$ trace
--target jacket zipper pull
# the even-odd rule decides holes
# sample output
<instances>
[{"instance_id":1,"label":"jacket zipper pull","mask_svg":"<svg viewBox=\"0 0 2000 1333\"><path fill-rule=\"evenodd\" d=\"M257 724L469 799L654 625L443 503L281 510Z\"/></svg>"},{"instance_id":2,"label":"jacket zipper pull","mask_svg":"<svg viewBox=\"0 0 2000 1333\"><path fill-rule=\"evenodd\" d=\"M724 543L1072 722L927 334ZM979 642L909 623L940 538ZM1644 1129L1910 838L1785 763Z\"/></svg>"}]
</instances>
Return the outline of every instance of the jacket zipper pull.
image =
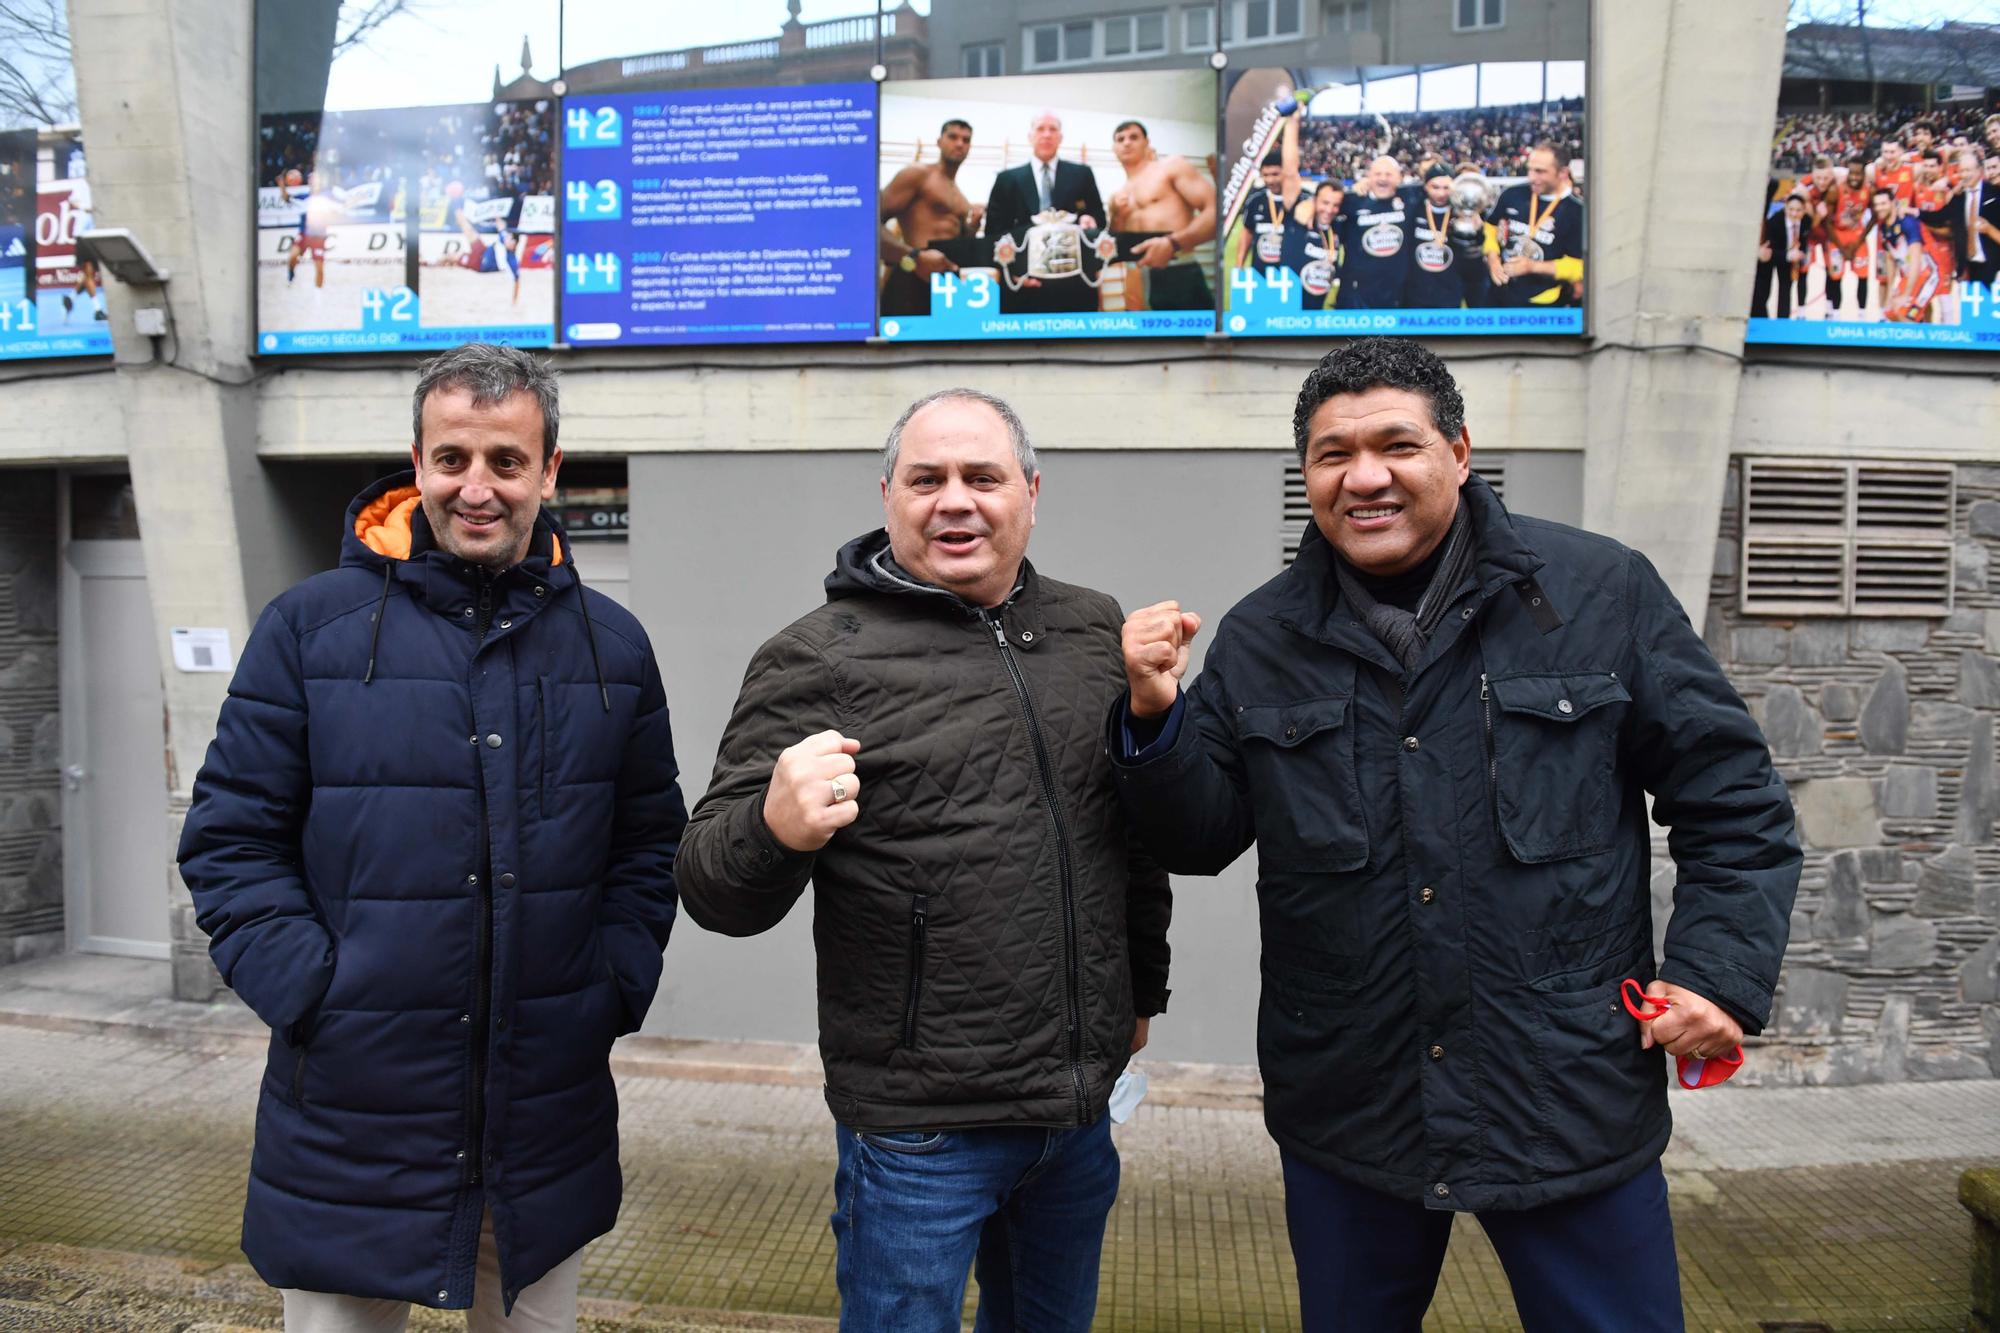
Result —
<instances>
[{"instance_id":1,"label":"jacket zipper pull","mask_svg":"<svg viewBox=\"0 0 2000 1333\"><path fill-rule=\"evenodd\" d=\"M993 617L987 621L993 631L998 644L1003 647L1007 646L1007 641L1003 623L999 617Z\"/></svg>"},{"instance_id":2,"label":"jacket zipper pull","mask_svg":"<svg viewBox=\"0 0 2000 1333\"><path fill-rule=\"evenodd\" d=\"M1482 673L1480 677L1480 699L1485 702L1490 697L1489 693L1488 678L1487 674Z\"/></svg>"}]
</instances>

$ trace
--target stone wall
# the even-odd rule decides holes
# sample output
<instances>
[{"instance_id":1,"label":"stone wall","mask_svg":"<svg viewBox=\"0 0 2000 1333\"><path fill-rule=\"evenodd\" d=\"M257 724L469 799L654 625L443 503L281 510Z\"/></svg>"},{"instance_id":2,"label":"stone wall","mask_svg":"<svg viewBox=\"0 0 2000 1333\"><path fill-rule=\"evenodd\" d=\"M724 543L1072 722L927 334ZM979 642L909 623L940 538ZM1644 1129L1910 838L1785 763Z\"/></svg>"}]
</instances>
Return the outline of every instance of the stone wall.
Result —
<instances>
[{"instance_id":1,"label":"stone wall","mask_svg":"<svg viewBox=\"0 0 2000 1333\"><path fill-rule=\"evenodd\" d=\"M1958 467L1954 611L1939 618L1780 619L1739 614L1740 463L1731 462L1704 635L1762 723L1797 808L1806 859L1774 1021L1743 1076L1765 1082L1835 1084L2000 1075L2000 847L1993 838L2000 793L1995 767L1995 729L2000 700L2000 467ZM1671 887L1671 863L1656 876L1656 897Z\"/></svg>"},{"instance_id":2,"label":"stone wall","mask_svg":"<svg viewBox=\"0 0 2000 1333\"><path fill-rule=\"evenodd\" d=\"M63 892L58 765L60 730L57 645L56 480L50 471L9 471L0 492L0 964L56 952L63 947Z\"/></svg>"}]
</instances>

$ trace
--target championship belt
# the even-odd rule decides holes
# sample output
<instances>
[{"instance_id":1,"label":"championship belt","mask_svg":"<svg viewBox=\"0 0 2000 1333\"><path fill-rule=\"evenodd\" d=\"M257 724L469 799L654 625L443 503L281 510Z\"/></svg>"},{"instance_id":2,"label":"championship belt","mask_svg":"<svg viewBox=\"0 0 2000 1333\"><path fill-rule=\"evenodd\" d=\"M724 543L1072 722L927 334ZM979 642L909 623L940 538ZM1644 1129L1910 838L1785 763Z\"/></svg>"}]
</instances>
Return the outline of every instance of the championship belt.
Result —
<instances>
[{"instance_id":1,"label":"championship belt","mask_svg":"<svg viewBox=\"0 0 2000 1333\"><path fill-rule=\"evenodd\" d=\"M1085 250L1093 252L1100 262L1109 262L1118 254L1116 237L1104 230L1089 238L1073 213L1052 209L1034 215L1033 224L1025 234L1025 245L1017 245L1008 235L997 239L993 250L995 259L1010 290L1018 292L1027 277L1046 282L1077 278L1094 289L1100 284L1102 274L1085 271ZM1025 251L1027 272L1017 279L1013 270L1014 259Z\"/></svg>"}]
</instances>

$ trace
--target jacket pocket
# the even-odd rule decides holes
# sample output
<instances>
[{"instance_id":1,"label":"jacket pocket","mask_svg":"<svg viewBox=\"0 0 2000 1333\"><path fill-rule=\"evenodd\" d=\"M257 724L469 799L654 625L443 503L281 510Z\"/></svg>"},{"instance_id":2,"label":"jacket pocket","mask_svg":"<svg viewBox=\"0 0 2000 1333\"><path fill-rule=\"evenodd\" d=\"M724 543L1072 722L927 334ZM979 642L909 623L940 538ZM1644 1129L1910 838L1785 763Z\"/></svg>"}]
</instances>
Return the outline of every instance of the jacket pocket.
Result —
<instances>
[{"instance_id":1,"label":"jacket pocket","mask_svg":"<svg viewBox=\"0 0 2000 1333\"><path fill-rule=\"evenodd\" d=\"M1317 697L1279 705L1242 705L1236 713L1237 732L1254 807L1260 868L1314 872L1350 872L1368 863L1369 846L1356 777L1350 693Z\"/></svg>"},{"instance_id":2,"label":"jacket pocket","mask_svg":"<svg viewBox=\"0 0 2000 1333\"><path fill-rule=\"evenodd\" d=\"M1616 745L1631 696L1614 673L1581 672L1482 677L1482 702L1488 761L1488 779L1498 832L1516 861L1538 863L1603 853L1615 843L1618 808Z\"/></svg>"},{"instance_id":3,"label":"jacket pocket","mask_svg":"<svg viewBox=\"0 0 2000 1333\"><path fill-rule=\"evenodd\" d=\"M911 904L908 957L909 975L903 1019L901 1046L912 1049L916 1043L917 1024L921 1006L927 945L927 895L914 895Z\"/></svg>"}]
</instances>

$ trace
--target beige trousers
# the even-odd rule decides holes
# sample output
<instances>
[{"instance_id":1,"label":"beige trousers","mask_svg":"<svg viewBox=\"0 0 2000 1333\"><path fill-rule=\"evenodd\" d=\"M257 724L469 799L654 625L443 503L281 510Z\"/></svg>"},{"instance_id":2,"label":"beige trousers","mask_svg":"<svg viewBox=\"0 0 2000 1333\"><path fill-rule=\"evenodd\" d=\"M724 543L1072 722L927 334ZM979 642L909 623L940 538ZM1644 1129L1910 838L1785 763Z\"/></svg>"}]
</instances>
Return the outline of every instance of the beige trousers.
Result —
<instances>
[{"instance_id":1,"label":"beige trousers","mask_svg":"<svg viewBox=\"0 0 2000 1333\"><path fill-rule=\"evenodd\" d=\"M504 1316L501 1277L490 1212L482 1220L473 1307L467 1312L467 1333L575 1333L582 1251L575 1253L535 1283L519 1292L511 1316ZM285 1333L403 1333L411 1310L407 1302L284 1289Z\"/></svg>"}]
</instances>

